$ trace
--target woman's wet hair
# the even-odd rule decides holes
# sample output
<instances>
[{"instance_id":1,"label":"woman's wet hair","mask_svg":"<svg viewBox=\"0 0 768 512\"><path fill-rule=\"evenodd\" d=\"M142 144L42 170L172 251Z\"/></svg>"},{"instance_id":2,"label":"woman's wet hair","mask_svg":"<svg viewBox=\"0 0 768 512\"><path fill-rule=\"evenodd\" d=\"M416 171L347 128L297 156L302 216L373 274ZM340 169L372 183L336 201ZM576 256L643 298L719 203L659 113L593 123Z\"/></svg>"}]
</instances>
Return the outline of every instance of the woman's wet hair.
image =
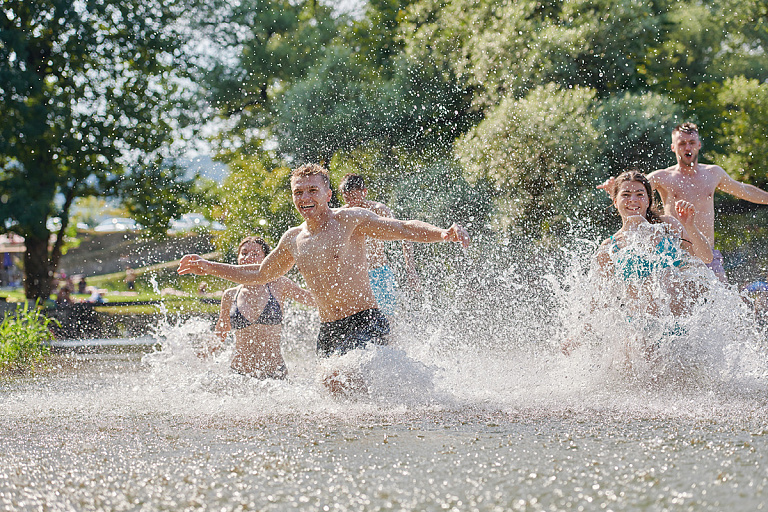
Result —
<instances>
[{"instance_id":1,"label":"woman's wet hair","mask_svg":"<svg viewBox=\"0 0 768 512\"><path fill-rule=\"evenodd\" d=\"M239 254L243 246L248 243L255 243L261 246L266 257L270 253L271 249L268 243L263 239L259 237L253 236L249 236L242 239L238 246L237 254Z\"/></svg>"},{"instance_id":2,"label":"woman's wet hair","mask_svg":"<svg viewBox=\"0 0 768 512\"><path fill-rule=\"evenodd\" d=\"M634 170L630 170L619 175L614 181L614 185L611 196L616 199L619 190L622 183L629 182L639 182L644 186L649 200L649 205L647 211L646 209L645 218L651 223L661 223L662 221L656 208L654 205L654 197L652 187L645 174L639 171Z\"/></svg>"}]
</instances>

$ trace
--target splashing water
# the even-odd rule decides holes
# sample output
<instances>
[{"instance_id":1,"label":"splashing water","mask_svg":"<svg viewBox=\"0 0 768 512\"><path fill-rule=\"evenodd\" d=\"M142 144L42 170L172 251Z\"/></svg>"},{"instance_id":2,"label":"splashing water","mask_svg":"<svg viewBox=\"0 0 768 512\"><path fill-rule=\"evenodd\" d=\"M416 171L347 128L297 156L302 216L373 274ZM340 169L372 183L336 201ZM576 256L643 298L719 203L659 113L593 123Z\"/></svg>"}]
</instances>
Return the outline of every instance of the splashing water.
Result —
<instances>
[{"instance_id":1,"label":"splashing water","mask_svg":"<svg viewBox=\"0 0 768 512\"><path fill-rule=\"evenodd\" d=\"M163 393L175 398L162 408L177 414L224 413L239 418L274 416L299 411L308 416L320 414L389 414L395 411L473 410L520 411L537 415L599 412L655 417L662 415L711 418L713 408L725 416L743 416L745 410L764 410L768 365L764 347L765 334L759 329L744 297L715 279L706 267L689 262L677 272L673 287L663 284L670 272L648 279L646 291L659 306L653 313L631 310L622 282L602 289L597 286L592 256L594 244L582 241L580 246L560 254L557 259L543 252L516 263L499 256L491 258L486 247L482 266L467 258L457 272L452 286L431 297L419 311L402 312L394 319L392 345L357 352L341 359L319 360L313 355L318 318L305 310L292 310L285 319L283 351L290 371L288 381L258 381L232 373L229 368L230 350L206 361L196 357L196 348L210 332L210 323L194 319L177 325L159 324L156 334L164 349L143 359L150 377L145 394L153 397ZM368 392L350 401L334 399L323 387L320 376L340 368L361 370ZM693 291L683 314L671 314L679 289ZM561 352L562 345L575 339L578 346L567 356Z\"/></svg>"}]
</instances>

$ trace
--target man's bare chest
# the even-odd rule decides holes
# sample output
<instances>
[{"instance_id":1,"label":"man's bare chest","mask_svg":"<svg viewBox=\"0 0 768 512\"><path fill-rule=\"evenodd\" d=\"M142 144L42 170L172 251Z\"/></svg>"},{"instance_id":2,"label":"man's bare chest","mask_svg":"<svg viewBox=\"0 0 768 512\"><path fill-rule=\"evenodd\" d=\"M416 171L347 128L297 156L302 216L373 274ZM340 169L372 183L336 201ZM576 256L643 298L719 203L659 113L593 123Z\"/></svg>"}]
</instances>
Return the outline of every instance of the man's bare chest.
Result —
<instances>
[{"instance_id":1,"label":"man's bare chest","mask_svg":"<svg viewBox=\"0 0 768 512\"><path fill-rule=\"evenodd\" d=\"M296 239L296 246L295 257L297 265L305 270L320 271L337 266L344 258L346 239L341 231L334 230L311 235L301 236Z\"/></svg>"},{"instance_id":2,"label":"man's bare chest","mask_svg":"<svg viewBox=\"0 0 768 512\"><path fill-rule=\"evenodd\" d=\"M712 201L717 185L716 180L706 176L678 176L673 179L668 180L663 187L666 191L666 200L684 200L699 206Z\"/></svg>"}]
</instances>

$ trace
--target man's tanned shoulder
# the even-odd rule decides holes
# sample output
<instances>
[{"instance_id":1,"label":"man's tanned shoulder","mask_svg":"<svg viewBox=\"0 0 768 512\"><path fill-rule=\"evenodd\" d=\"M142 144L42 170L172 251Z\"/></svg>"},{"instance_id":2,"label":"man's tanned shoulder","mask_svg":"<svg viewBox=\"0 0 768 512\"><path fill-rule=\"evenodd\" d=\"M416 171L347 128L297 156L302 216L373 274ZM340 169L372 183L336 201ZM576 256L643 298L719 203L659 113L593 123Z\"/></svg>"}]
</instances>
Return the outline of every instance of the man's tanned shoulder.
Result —
<instances>
[{"instance_id":1,"label":"man's tanned shoulder","mask_svg":"<svg viewBox=\"0 0 768 512\"><path fill-rule=\"evenodd\" d=\"M361 207L347 207L343 208L332 209L333 214L336 219L341 222L352 221L357 221L371 216L372 214L371 210Z\"/></svg>"}]
</instances>

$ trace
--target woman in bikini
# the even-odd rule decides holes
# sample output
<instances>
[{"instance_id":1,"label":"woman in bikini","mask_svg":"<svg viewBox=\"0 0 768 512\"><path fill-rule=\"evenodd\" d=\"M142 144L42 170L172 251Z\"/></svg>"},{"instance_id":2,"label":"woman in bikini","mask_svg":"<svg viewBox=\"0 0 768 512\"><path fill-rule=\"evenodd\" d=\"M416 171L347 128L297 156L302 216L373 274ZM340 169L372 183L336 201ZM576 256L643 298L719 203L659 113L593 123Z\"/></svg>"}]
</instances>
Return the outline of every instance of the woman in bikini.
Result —
<instances>
[{"instance_id":1,"label":"woman in bikini","mask_svg":"<svg viewBox=\"0 0 768 512\"><path fill-rule=\"evenodd\" d=\"M622 226L617 232L602 243L596 254L596 258L603 277L638 283L656 273L669 268L682 266L683 262L681 249L705 263L711 262L713 258L712 250L701 231L694 225L695 209L691 203L680 200L675 203L677 218L658 214L654 207L651 185L643 173L635 171L628 171L615 178L613 204L622 220Z\"/></svg>"},{"instance_id":2,"label":"woman in bikini","mask_svg":"<svg viewBox=\"0 0 768 512\"><path fill-rule=\"evenodd\" d=\"M675 317L683 315L691 301L693 291L680 280L678 270L701 261L707 263L713 260L712 248L694 222L695 210L692 204L682 200L675 203L677 218L657 213L654 207L651 185L643 173L629 170L616 178L613 184L613 205L622 220L621 228L602 243L595 254L598 300L592 300L592 312L601 305L607 306L612 298L618 298L618 303L628 322L636 326L642 324L641 330L652 320L664 316L667 311ZM567 354L580 345L579 338L592 331L591 323L585 323L580 335L565 342L561 349ZM673 332L677 326L652 326L645 331ZM653 346L656 340L652 340L648 347Z\"/></svg>"},{"instance_id":3,"label":"woman in bikini","mask_svg":"<svg viewBox=\"0 0 768 512\"><path fill-rule=\"evenodd\" d=\"M705 263L711 262L713 257L712 250L701 231L694 225L695 209L691 203L680 200L675 203L677 218L657 213L654 207L651 185L643 173L635 171L628 171L615 178L613 204L622 220L622 226L617 232L602 243L595 256L603 277L620 279L626 282L642 281L655 273L671 267L680 267L683 263L681 249Z\"/></svg>"},{"instance_id":4,"label":"woman in bikini","mask_svg":"<svg viewBox=\"0 0 768 512\"><path fill-rule=\"evenodd\" d=\"M283 313L283 304L286 299L292 299L309 306L314 306L315 302L311 294L286 277L282 277L265 285L246 286L242 285L226 290L222 296L220 315L214 331L218 338L216 346L209 347L210 354L223 346L227 333L234 331L235 345L231 366L236 372L261 379L284 379L287 375L287 369L280 348ZM270 247L263 239L255 237L246 237L240 243L238 249L238 265L261 263L270 251Z\"/></svg>"}]
</instances>

